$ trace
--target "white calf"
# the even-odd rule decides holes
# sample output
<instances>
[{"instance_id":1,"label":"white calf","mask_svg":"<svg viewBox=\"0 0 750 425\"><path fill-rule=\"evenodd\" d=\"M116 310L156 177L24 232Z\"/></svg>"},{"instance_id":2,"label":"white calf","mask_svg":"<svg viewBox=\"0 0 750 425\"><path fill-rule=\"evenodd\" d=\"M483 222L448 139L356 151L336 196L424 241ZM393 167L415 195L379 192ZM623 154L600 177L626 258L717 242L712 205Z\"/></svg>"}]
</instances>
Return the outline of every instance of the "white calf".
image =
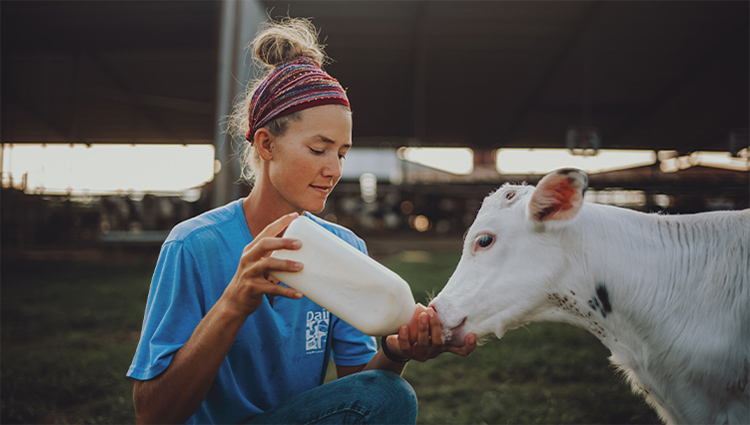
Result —
<instances>
[{"instance_id":1,"label":"white calf","mask_svg":"<svg viewBox=\"0 0 750 425\"><path fill-rule=\"evenodd\" d=\"M565 322L588 330L612 351L611 360L624 371L635 392L642 394L666 423L750 423L750 396L748 386L750 355L750 210L677 216L646 214L614 207L582 203L588 179L582 171L566 169L546 175L537 186L504 185L486 198L466 236L462 256L453 276L432 303L442 321L447 342L460 345L468 333L501 337L505 332L529 322L544 321Z\"/></svg>"}]
</instances>

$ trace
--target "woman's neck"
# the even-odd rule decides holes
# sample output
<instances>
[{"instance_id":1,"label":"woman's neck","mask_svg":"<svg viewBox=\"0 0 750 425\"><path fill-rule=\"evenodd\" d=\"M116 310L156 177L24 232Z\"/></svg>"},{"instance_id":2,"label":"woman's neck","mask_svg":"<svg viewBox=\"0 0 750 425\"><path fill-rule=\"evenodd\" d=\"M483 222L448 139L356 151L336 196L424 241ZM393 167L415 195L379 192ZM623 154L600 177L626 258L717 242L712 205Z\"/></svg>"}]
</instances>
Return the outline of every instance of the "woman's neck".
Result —
<instances>
[{"instance_id":1,"label":"woman's neck","mask_svg":"<svg viewBox=\"0 0 750 425\"><path fill-rule=\"evenodd\" d=\"M281 201L274 196L270 196L269 190L264 189L263 184L258 184L242 202L242 206L246 222L252 236L255 237L267 226L282 216L296 211L288 203ZM304 211L297 211L301 214Z\"/></svg>"}]
</instances>

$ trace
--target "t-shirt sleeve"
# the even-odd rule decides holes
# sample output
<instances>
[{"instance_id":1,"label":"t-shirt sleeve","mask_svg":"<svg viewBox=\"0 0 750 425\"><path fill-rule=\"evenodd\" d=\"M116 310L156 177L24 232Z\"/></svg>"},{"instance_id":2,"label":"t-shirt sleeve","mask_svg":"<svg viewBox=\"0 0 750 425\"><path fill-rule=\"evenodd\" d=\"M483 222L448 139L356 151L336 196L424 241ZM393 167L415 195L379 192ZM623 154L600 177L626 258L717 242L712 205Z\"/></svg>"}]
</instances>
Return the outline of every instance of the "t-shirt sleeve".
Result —
<instances>
[{"instance_id":1,"label":"t-shirt sleeve","mask_svg":"<svg viewBox=\"0 0 750 425\"><path fill-rule=\"evenodd\" d=\"M377 351L377 346L375 338L364 334L339 318L334 317L333 322L332 345L332 356L335 364L341 366L358 366L369 362Z\"/></svg>"},{"instance_id":2,"label":"t-shirt sleeve","mask_svg":"<svg viewBox=\"0 0 750 425\"><path fill-rule=\"evenodd\" d=\"M175 352L186 343L201 320L205 311L198 270L192 257L181 241L169 241L163 245L152 280L146 307L139 345L127 376L141 380L148 380L162 373L168 366Z\"/></svg>"}]
</instances>

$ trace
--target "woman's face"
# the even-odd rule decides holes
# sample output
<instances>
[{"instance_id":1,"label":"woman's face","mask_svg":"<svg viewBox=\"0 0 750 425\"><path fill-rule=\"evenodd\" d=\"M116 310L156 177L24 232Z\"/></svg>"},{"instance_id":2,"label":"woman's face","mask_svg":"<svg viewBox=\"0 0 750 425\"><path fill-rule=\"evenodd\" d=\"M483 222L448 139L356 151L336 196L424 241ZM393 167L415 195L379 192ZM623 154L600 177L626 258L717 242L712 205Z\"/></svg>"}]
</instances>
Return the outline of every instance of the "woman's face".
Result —
<instances>
[{"instance_id":1,"label":"woman's face","mask_svg":"<svg viewBox=\"0 0 750 425\"><path fill-rule=\"evenodd\" d=\"M291 120L284 134L276 138L273 144L273 158L267 163L270 182L281 201L299 212L305 211L318 212L323 210L328 196L338 182L341 176L344 157L350 148L352 127L351 114L346 108L338 105L325 105L301 111L301 120Z\"/></svg>"}]
</instances>

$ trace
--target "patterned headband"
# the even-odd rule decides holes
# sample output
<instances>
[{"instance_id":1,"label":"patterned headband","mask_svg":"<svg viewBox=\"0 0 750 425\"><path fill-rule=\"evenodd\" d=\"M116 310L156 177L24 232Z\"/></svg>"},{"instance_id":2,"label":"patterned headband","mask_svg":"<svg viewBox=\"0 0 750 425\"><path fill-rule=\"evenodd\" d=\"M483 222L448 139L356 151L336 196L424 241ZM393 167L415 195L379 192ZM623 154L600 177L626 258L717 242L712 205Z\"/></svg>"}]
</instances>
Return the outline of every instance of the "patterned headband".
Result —
<instances>
[{"instance_id":1,"label":"patterned headband","mask_svg":"<svg viewBox=\"0 0 750 425\"><path fill-rule=\"evenodd\" d=\"M300 56L275 68L273 72L264 79L253 94L249 110L249 128L245 139L252 143L256 131L273 119L288 115L312 107L330 104L337 104L351 107L346 94L339 82L320 68L315 61L309 58Z\"/></svg>"}]
</instances>

